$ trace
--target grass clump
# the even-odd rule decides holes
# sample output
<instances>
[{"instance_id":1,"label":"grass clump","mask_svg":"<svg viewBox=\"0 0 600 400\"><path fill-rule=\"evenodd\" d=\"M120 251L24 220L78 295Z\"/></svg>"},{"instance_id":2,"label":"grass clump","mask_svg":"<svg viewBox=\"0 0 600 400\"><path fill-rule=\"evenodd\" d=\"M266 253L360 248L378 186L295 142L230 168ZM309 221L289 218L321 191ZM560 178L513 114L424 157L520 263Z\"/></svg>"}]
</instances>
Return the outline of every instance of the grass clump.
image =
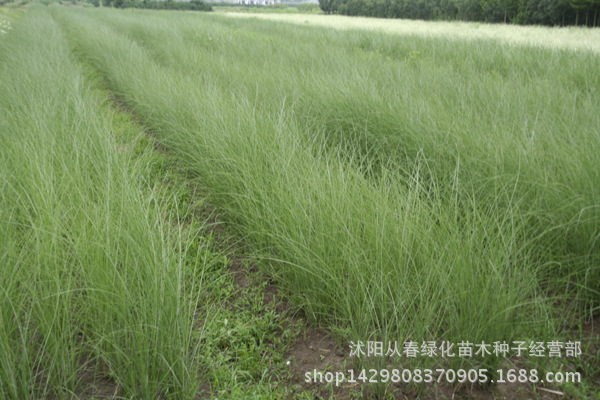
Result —
<instances>
[{"instance_id":1,"label":"grass clump","mask_svg":"<svg viewBox=\"0 0 600 400\"><path fill-rule=\"evenodd\" d=\"M308 317L326 321L349 340L485 342L521 340L548 341L565 334L560 330L596 312L600 293L598 193L598 83L599 58L594 52L550 50L512 46L493 41L459 41L307 28L217 16L106 10L76 10L53 7L52 13L80 57L94 66L117 95L154 134L191 181L200 186L260 266L274 276ZM253 352L261 339L240 322L230 339ZM480 365L495 369L504 360L492 358L443 360L454 367ZM237 388L237 383L215 374L215 380ZM213 325L227 332L224 319Z\"/></svg>"},{"instance_id":2,"label":"grass clump","mask_svg":"<svg viewBox=\"0 0 600 400\"><path fill-rule=\"evenodd\" d=\"M284 27L249 22L246 38L237 35L230 19L203 19L208 26L196 27L196 21L181 17L176 30L161 17L148 14L148 21L135 21L125 14L72 14L56 10L59 19L72 29L80 52L106 76L114 90L155 130L161 143L175 152L182 166L198 179L265 267L269 268L307 313L329 321L352 337L367 337L372 334L395 339L442 337L459 342L465 335L477 341L553 332L553 323L539 284L544 264L537 247L532 246L529 214L518 210L523 197L508 201L501 195L512 185L510 180L500 181L496 191L483 190L478 184L490 178L469 151L444 151L431 136L416 133L432 131L424 115L432 100L424 98L406 104L408 97L390 97L396 104L414 109L417 113L392 116L390 107L374 112L379 104L370 95L394 78L392 67L420 77L418 65L389 62L385 57L359 58L353 45L366 38L325 33L293 32L301 37L315 36L344 44L327 57L311 52L305 42L292 46L279 58L272 58L274 50L288 47L279 45ZM331 93L336 88L345 95L347 109L338 109ZM369 67L388 74L367 84ZM271 59L273 66L263 73L259 70L260 59ZM336 56L360 65L352 70L343 63L334 62ZM338 134L326 124L330 121L340 121ZM307 77L322 76L313 83L302 79L302 67ZM256 73L250 79L242 71L242 65ZM355 141L366 136L363 148ZM152 40L151 28L161 40ZM466 44L452 48L466 51ZM366 120L374 125L359 125ZM385 144L389 139L398 145Z\"/></svg>"},{"instance_id":3,"label":"grass clump","mask_svg":"<svg viewBox=\"0 0 600 400\"><path fill-rule=\"evenodd\" d=\"M183 295L200 291L200 279L186 280L188 264L176 249L194 238L177 229L165 229L166 203L174 191L162 195L151 187L145 190L141 178L157 163L149 156L133 159L116 140L112 132L124 130L102 108L102 98L86 84L82 69L73 58L64 37L50 15L42 7L33 7L5 40L0 41L2 65L0 140L0 257L3 267L0 281L0 397L10 399L68 397L90 393L97 381L107 382L112 395L145 398L191 398L198 390L198 333L194 326L195 299ZM201 247L195 255L201 267L205 261L205 248Z\"/></svg>"}]
</instances>

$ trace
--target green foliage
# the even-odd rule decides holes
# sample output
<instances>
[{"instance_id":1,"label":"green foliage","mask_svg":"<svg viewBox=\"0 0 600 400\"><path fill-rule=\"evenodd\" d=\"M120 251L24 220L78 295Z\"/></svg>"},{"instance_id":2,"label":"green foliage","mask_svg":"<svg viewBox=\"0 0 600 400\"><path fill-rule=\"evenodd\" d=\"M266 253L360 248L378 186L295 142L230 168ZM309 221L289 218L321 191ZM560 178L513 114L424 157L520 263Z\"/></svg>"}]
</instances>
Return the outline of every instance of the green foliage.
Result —
<instances>
[{"instance_id":1,"label":"green foliage","mask_svg":"<svg viewBox=\"0 0 600 400\"><path fill-rule=\"evenodd\" d=\"M149 146L139 142L140 130L130 120L114 117L103 95L89 87L85 71L74 59L64 36L45 8L34 6L14 28L15 33L0 41L3 83L0 87L1 132L0 139L0 259L3 269L0 282L0 399L68 398L89 392L95 381L111 382L113 392L129 398L194 398L198 388L198 342L201 336L195 329L196 294L201 290L200 279L185 279L188 255L178 251L196 238L175 228L168 229L164 216L173 211L165 206L173 200L175 189L158 191L156 179L147 186L148 172L161 167ZM200 265L210 262L210 254L201 246L195 254ZM128 151L129 147L138 149L134 157Z\"/></svg>"},{"instance_id":2,"label":"green foliage","mask_svg":"<svg viewBox=\"0 0 600 400\"><path fill-rule=\"evenodd\" d=\"M264 271L272 275L308 316L328 323L351 340L370 338L489 342L503 339L558 337L562 322L582 318L573 310L597 307L600 277L598 193L600 144L597 133L600 59L593 53L511 46L492 41L465 41L396 36L358 31L343 32L213 16L180 14L176 17L150 13L122 13L115 10L61 10L60 22L69 28L82 54L96 67L189 174L199 182L228 225ZM231 339L248 345L253 334L243 330ZM482 360L489 368L500 360ZM557 311L553 306L558 298L563 306ZM447 362L462 365L456 358Z\"/></svg>"},{"instance_id":3,"label":"green foliage","mask_svg":"<svg viewBox=\"0 0 600 400\"><path fill-rule=\"evenodd\" d=\"M158 144L106 88L106 83L88 63L81 63L73 53L64 30L54 21L46 7L35 6L19 22L17 17L2 27L15 32L0 37L0 62L4 79L0 87L0 246L0 393L0 399L98 398L107 393L115 398L166 399L191 399L210 394L200 390L201 385L223 398L288 398L278 380L287 380L288 369L283 358L298 329L275 304L264 300L265 279L257 275L249 278L256 283L242 292L234 283L230 261L207 232L201 214L205 203L194 192L194 185L173 164L173 159L154 150ZM228 318L226 330L222 318Z\"/></svg>"},{"instance_id":4,"label":"green foliage","mask_svg":"<svg viewBox=\"0 0 600 400\"><path fill-rule=\"evenodd\" d=\"M309 317L325 322L349 339L482 341L574 337L560 328L583 320L583 309L597 311L600 298L599 114L600 60L593 52L512 46L489 40L451 40L308 28L205 14L63 8L50 8L55 21L38 8L0 44L3 69L0 102L2 112L0 144L0 259L7 273L0 275L2 293L0 313L0 381L3 398L62 398L81 391L83 366L118 384L124 398L195 398L200 381L207 377L219 398L289 398L272 388L269 371L281 371L282 353L264 345L280 340L283 347L294 333L264 303L260 290L236 293L228 258L217 252L198 221L188 184L197 184L210 198L237 241ZM151 142L131 126L130 118L101 113L105 98L90 90L65 38L157 140ZM171 161L185 172L185 182L176 181L169 173ZM591 377L599 367L597 359L581 365ZM168 150L168 158L151 153L154 145ZM499 360L482 360L487 367Z\"/></svg>"},{"instance_id":5,"label":"green foliage","mask_svg":"<svg viewBox=\"0 0 600 400\"><path fill-rule=\"evenodd\" d=\"M137 8L144 9L167 10L181 10L204 11L213 11L212 6L208 3L201 0L182 1L164 0L108 0L103 4L107 6L113 5L116 8ZM97 7L99 4L99 0L94 0Z\"/></svg>"},{"instance_id":6,"label":"green foliage","mask_svg":"<svg viewBox=\"0 0 600 400\"><path fill-rule=\"evenodd\" d=\"M559 25L579 25L583 23L579 17L580 13L587 15L583 25L594 27L600 23L597 18L600 7L599 3L586 0L573 0L569 2L562 0L319 0L320 7L325 13L356 16L360 15L373 17L434 20L455 20L514 23L518 24Z\"/></svg>"},{"instance_id":7,"label":"green foliage","mask_svg":"<svg viewBox=\"0 0 600 400\"><path fill-rule=\"evenodd\" d=\"M311 3L308 3L304 4L300 4L296 6L297 10L304 13L314 13L320 11L320 8L318 4Z\"/></svg>"}]
</instances>

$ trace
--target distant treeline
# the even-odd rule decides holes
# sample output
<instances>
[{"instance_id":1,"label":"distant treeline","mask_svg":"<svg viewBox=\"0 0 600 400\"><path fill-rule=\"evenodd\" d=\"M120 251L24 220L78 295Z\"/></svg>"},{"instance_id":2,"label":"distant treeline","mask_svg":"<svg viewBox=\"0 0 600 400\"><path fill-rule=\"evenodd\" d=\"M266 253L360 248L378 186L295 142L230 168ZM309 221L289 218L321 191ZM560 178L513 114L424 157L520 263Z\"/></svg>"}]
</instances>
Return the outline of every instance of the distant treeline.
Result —
<instances>
[{"instance_id":1,"label":"distant treeline","mask_svg":"<svg viewBox=\"0 0 600 400\"><path fill-rule=\"evenodd\" d=\"M182 1L178 1L166 0L162 1L150 0L91 0L92 4L99 7L102 1L102 6L112 6L118 8L133 8L156 9L181 10L210 11L214 11L213 10L211 5L200 0Z\"/></svg>"},{"instance_id":2,"label":"distant treeline","mask_svg":"<svg viewBox=\"0 0 600 400\"><path fill-rule=\"evenodd\" d=\"M319 0L320 7L326 13L359 16L432 20L457 20L522 24L561 25L571 25L598 26L600 22L600 0Z\"/></svg>"}]
</instances>

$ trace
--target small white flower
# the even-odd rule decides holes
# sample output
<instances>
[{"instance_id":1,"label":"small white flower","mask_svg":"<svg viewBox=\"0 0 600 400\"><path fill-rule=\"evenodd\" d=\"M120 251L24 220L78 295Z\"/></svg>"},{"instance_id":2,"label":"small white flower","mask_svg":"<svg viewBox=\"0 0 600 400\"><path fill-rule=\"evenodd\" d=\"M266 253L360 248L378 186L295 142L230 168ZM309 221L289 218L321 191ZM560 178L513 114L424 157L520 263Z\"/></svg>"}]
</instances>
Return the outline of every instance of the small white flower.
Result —
<instances>
[{"instance_id":1,"label":"small white flower","mask_svg":"<svg viewBox=\"0 0 600 400\"><path fill-rule=\"evenodd\" d=\"M291 363L291 361L289 360L285 363L289 366Z\"/></svg>"}]
</instances>

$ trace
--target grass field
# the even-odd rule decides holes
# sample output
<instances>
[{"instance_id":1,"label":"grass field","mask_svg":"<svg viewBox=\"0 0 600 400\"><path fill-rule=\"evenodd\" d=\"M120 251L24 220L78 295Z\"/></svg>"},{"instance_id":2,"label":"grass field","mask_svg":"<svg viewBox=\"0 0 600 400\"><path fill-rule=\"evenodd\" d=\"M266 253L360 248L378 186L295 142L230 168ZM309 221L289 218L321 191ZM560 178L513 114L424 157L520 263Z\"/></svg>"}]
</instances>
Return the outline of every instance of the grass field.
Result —
<instances>
[{"instance_id":1,"label":"grass field","mask_svg":"<svg viewBox=\"0 0 600 400\"><path fill-rule=\"evenodd\" d=\"M240 252L248 256L266 278L274 281L305 321L322 324L341 341L533 342L583 341L581 358L495 358L348 359L354 367L467 368L537 368L541 371L582 371L583 384L527 385L527 396L544 397L537 387L549 387L573 398L597 396L600 362L597 331L592 325L600 303L600 62L594 31L412 22L410 35L403 28L355 29L360 19L323 16L276 15L273 21L213 14L50 7L34 7L1 36L0 243L3 265L0 320L0 398L85 398L90 382L109 381L118 395L127 398L194 398L201 391L219 398L297 398L314 398L305 388L291 388L285 354L297 334L282 310L265 308L260 290L238 296L227 255L217 249L201 214L211 208ZM432 385L406 389L382 384L365 389L370 396L431 396ZM447 27L457 33L451 39L436 37ZM484 393L499 393L495 384L483 389ZM351 30L314 26L331 23Z\"/></svg>"},{"instance_id":2,"label":"grass field","mask_svg":"<svg viewBox=\"0 0 600 400\"><path fill-rule=\"evenodd\" d=\"M402 20L360 17L349 17L337 15L318 15L274 13L248 13L233 9L222 8L216 10L226 12L229 17L254 18L305 25L329 27L344 30L369 30L394 34L457 39L461 40L486 39L493 39L504 43L567 50L582 50L600 53L600 30L572 27L555 28L536 26L526 26L499 24L488 24L472 22L423 21L419 20Z\"/></svg>"}]
</instances>

